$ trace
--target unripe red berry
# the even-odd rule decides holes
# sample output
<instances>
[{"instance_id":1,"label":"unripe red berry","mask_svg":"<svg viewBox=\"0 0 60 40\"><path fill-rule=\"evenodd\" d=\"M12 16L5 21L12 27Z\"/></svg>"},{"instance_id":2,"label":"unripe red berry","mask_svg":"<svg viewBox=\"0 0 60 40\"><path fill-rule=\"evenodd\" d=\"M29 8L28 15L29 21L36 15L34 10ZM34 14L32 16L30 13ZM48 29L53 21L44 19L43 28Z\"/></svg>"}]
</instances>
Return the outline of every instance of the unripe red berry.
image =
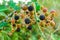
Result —
<instances>
[{"instance_id":1,"label":"unripe red berry","mask_svg":"<svg viewBox=\"0 0 60 40\"><path fill-rule=\"evenodd\" d=\"M57 11L53 10L49 13L55 13Z\"/></svg>"},{"instance_id":2,"label":"unripe red berry","mask_svg":"<svg viewBox=\"0 0 60 40\"><path fill-rule=\"evenodd\" d=\"M14 24L15 22L15 20L13 19L11 19L11 23Z\"/></svg>"},{"instance_id":3,"label":"unripe red berry","mask_svg":"<svg viewBox=\"0 0 60 40\"><path fill-rule=\"evenodd\" d=\"M47 12L47 8L44 8L43 11L45 14Z\"/></svg>"},{"instance_id":4,"label":"unripe red berry","mask_svg":"<svg viewBox=\"0 0 60 40\"><path fill-rule=\"evenodd\" d=\"M52 17L56 16L56 12L57 11L53 10L50 12L52 15Z\"/></svg>"}]
</instances>

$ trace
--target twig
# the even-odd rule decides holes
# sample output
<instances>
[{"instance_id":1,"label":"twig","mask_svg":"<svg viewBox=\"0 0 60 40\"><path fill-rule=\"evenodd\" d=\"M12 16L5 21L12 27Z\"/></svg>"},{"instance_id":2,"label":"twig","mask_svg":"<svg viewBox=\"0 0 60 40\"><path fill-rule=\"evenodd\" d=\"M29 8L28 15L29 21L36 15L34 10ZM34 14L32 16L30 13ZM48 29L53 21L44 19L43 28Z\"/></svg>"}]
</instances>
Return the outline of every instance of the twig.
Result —
<instances>
[{"instance_id":1,"label":"twig","mask_svg":"<svg viewBox=\"0 0 60 40\"><path fill-rule=\"evenodd\" d=\"M33 4L34 6L34 11L35 13L34 13L36 21L36 24L39 29L40 35L45 39L43 40L47 40L45 37L45 36L41 30L41 27L38 25L36 13L36 8L35 3Z\"/></svg>"}]
</instances>

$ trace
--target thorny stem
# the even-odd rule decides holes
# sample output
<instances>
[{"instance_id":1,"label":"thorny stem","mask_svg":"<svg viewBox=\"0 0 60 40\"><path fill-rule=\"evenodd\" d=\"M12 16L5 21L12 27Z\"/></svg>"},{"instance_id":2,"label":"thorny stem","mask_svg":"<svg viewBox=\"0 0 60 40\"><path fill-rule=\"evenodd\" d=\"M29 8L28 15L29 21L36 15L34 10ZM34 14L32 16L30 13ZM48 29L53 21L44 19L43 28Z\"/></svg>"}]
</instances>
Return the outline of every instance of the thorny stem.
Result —
<instances>
[{"instance_id":1,"label":"thorny stem","mask_svg":"<svg viewBox=\"0 0 60 40\"><path fill-rule=\"evenodd\" d=\"M42 28L38 25L36 13L36 8L35 3L33 4L34 6L34 11L35 13L34 13L36 21L36 24L39 29L40 35L45 39L43 40L47 40L41 29Z\"/></svg>"}]
</instances>

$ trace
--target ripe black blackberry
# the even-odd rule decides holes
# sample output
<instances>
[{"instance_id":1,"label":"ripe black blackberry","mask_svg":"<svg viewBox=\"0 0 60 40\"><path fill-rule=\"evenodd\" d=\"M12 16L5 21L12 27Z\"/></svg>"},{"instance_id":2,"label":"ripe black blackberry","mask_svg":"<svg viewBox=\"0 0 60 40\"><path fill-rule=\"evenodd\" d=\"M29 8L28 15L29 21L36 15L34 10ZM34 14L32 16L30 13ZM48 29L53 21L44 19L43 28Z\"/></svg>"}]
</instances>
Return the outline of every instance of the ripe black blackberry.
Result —
<instances>
[{"instance_id":1,"label":"ripe black blackberry","mask_svg":"<svg viewBox=\"0 0 60 40\"><path fill-rule=\"evenodd\" d=\"M45 16L44 15L40 15L39 19L41 20L45 20Z\"/></svg>"},{"instance_id":2,"label":"ripe black blackberry","mask_svg":"<svg viewBox=\"0 0 60 40\"><path fill-rule=\"evenodd\" d=\"M17 20L19 19L19 16L17 15L15 15L14 19Z\"/></svg>"},{"instance_id":3,"label":"ripe black blackberry","mask_svg":"<svg viewBox=\"0 0 60 40\"><path fill-rule=\"evenodd\" d=\"M28 9L29 11L33 11L34 10L33 6L29 6Z\"/></svg>"},{"instance_id":4,"label":"ripe black blackberry","mask_svg":"<svg viewBox=\"0 0 60 40\"><path fill-rule=\"evenodd\" d=\"M29 30L33 29L32 28L32 25L30 25L26 28Z\"/></svg>"},{"instance_id":5,"label":"ripe black blackberry","mask_svg":"<svg viewBox=\"0 0 60 40\"><path fill-rule=\"evenodd\" d=\"M18 28L17 27L16 32L20 32L20 28Z\"/></svg>"},{"instance_id":6,"label":"ripe black blackberry","mask_svg":"<svg viewBox=\"0 0 60 40\"><path fill-rule=\"evenodd\" d=\"M30 19L28 18L26 18L25 21L26 24L29 24L30 23Z\"/></svg>"}]
</instances>

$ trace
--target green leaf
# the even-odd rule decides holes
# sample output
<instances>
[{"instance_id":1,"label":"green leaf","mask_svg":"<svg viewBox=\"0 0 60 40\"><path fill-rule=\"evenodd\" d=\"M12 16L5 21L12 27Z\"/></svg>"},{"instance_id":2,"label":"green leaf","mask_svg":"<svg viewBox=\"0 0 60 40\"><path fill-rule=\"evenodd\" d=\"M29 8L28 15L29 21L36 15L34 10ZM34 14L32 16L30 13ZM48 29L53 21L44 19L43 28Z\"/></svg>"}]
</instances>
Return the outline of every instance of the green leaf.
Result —
<instances>
[{"instance_id":1,"label":"green leaf","mask_svg":"<svg viewBox=\"0 0 60 40\"><path fill-rule=\"evenodd\" d=\"M32 0L32 2L36 2L38 0Z\"/></svg>"},{"instance_id":2,"label":"green leaf","mask_svg":"<svg viewBox=\"0 0 60 40\"><path fill-rule=\"evenodd\" d=\"M9 24L6 22L1 22L0 25L0 29L1 29Z\"/></svg>"},{"instance_id":3,"label":"green leaf","mask_svg":"<svg viewBox=\"0 0 60 40\"><path fill-rule=\"evenodd\" d=\"M15 10L20 10L20 6L17 6L16 3L15 3L12 1L10 1L9 4L9 6Z\"/></svg>"},{"instance_id":4,"label":"green leaf","mask_svg":"<svg viewBox=\"0 0 60 40\"><path fill-rule=\"evenodd\" d=\"M11 40L9 36L7 35L6 31L2 31L2 35L4 40Z\"/></svg>"},{"instance_id":5,"label":"green leaf","mask_svg":"<svg viewBox=\"0 0 60 40\"><path fill-rule=\"evenodd\" d=\"M3 37L2 33L0 33L0 40L4 40L4 35Z\"/></svg>"},{"instance_id":6,"label":"green leaf","mask_svg":"<svg viewBox=\"0 0 60 40\"><path fill-rule=\"evenodd\" d=\"M9 4L10 7L14 8L15 4L14 2L10 0L8 4Z\"/></svg>"},{"instance_id":7,"label":"green leaf","mask_svg":"<svg viewBox=\"0 0 60 40\"><path fill-rule=\"evenodd\" d=\"M19 6L15 6L14 9L16 10L20 10L20 7Z\"/></svg>"},{"instance_id":8,"label":"green leaf","mask_svg":"<svg viewBox=\"0 0 60 40\"><path fill-rule=\"evenodd\" d=\"M36 7L36 11L39 11L41 9L40 5L36 2L35 3Z\"/></svg>"},{"instance_id":9,"label":"green leaf","mask_svg":"<svg viewBox=\"0 0 60 40\"><path fill-rule=\"evenodd\" d=\"M56 35L57 34L53 34L51 35L53 40L60 40L60 36Z\"/></svg>"},{"instance_id":10,"label":"green leaf","mask_svg":"<svg viewBox=\"0 0 60 40\"><path fill-rule=\"evenodd\" d=\"M0 16L2 16L6 17L7 16L4 12L0 12Z\"/></svg>"},{"instance_id":11,"label":"green leaf","mask_svg":"<svg viewBox=\"0 0 60 40\"><path fill-rule=\"evenodd\" d=\"M38 40L36 36L32 35L29 39L30 40Z\"/></svg>"},{"instance_id":12,"label":"green leaf","mask_svg":"<svg viewBox=\"0 0 60 40\"><path fill-rule=\"evenodd\" d=\"M9 9L4 5L0 5L0 11L4 11Z\"/></svg>"},{"instance_id":13,"label":"green leaf","mask_svg":"<svg viewBox=\"0 0 60 40\"><path fill-rule=\"evenodd\" d=\"M14 33L12 37L12 40L18 40L18 34L16 33Z\"/></svg>"}]
</instances>

